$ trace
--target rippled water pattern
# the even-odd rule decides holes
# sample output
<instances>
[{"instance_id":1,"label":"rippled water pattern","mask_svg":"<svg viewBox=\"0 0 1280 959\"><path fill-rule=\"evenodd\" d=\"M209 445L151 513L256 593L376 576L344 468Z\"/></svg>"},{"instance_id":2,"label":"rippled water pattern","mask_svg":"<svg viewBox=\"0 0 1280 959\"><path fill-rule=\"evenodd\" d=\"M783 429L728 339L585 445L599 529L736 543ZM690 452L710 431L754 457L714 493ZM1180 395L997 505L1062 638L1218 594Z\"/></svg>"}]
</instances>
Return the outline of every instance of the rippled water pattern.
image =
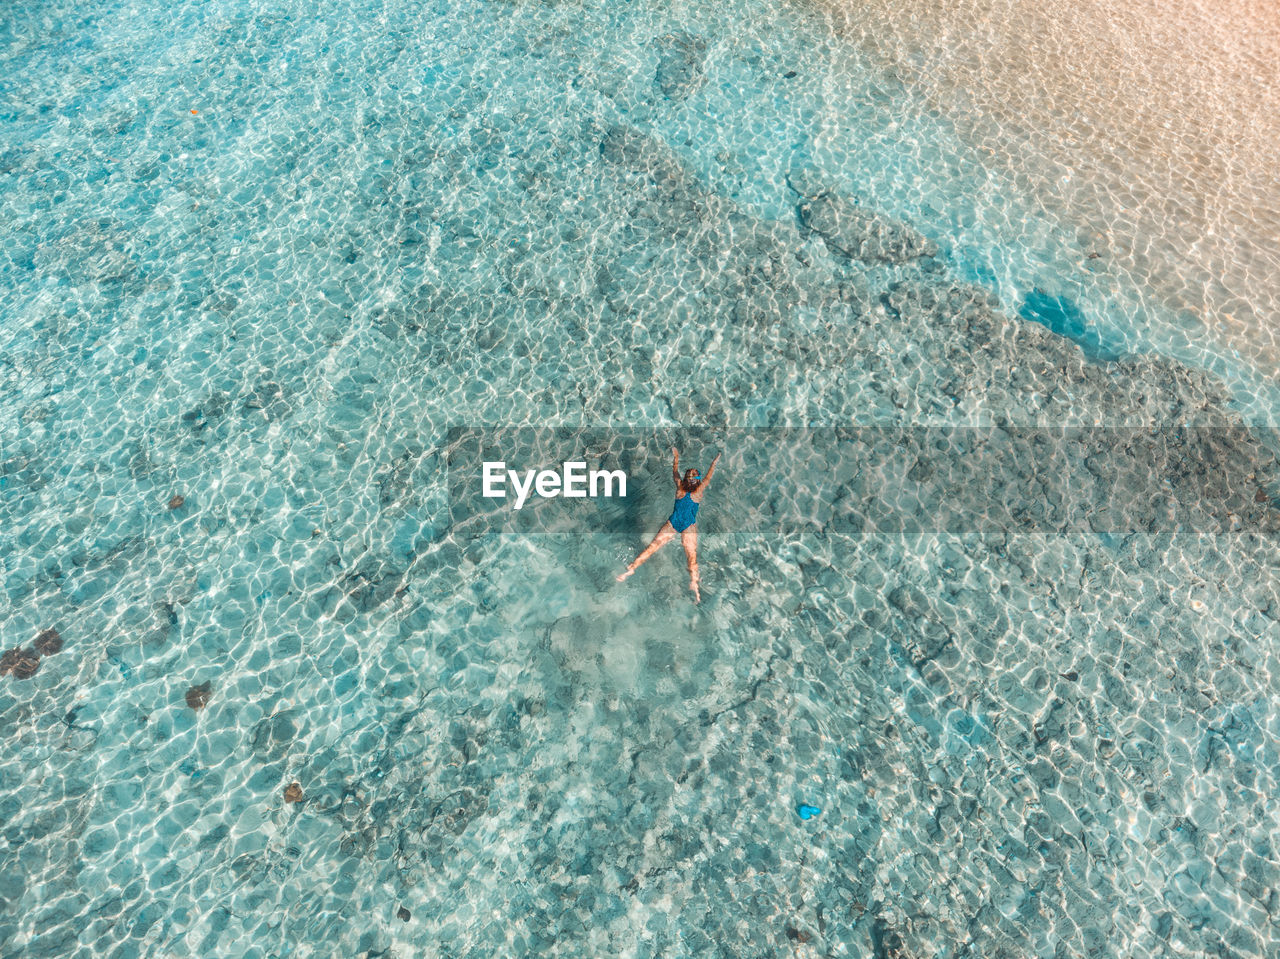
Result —
<instances>
[{"instance_id":1,"label":"rippled water pattern","mask_svg":"<svg viewBox=\"0 0 1280 959\"><path fill-rule=\"evenodd\" d=\"M40 4L23 0L0 14L0 955L46 957L597 956L1273 956L1280 948L1276 800L1279 765L1276 431L1240 425L1277 422L1273 370L1176 337L1181 308L1131 270L1116 268L1033 190L1014 190L958 122L889 71L823 7L595 2ZM635 449L644 495L528 534L452 520L450 426L653 427ZM679 443L690 466L727 452L700 519L704 603L691 604L676 545L620 586L612 579L666 516L665 446ZM803 428L1002 423L980 449L912 428L871 473L858 442ZM1080 443L1054 445L1040 429L1088 426Z\"/></svg>"}]
</instances>

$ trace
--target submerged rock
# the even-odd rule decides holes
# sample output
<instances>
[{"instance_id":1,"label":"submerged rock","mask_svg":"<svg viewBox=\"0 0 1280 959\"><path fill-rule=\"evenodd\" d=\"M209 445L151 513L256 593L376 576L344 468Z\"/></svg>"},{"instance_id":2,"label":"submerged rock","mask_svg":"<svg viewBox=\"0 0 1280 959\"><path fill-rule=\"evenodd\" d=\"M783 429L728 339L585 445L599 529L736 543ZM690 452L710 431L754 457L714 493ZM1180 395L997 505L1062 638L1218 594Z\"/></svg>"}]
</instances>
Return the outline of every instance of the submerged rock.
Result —
<instances>
[{"instance_id":1,"label":"submerged rock","mask_svg":"<svg viewBox=\"0 0 1280 959\"><path fill-rule=\"evenodd\" d=\"M194 432L200 432L211 425L215 425L224 418L227 412L230 398L225 392L215 390L198 406L183 413L181 417L182 423Z\"/></svg>"},{"instance_id":2,"label":"submerged rock","mask_svg":"<svg viewBox=\"0 0 1280 959\"><path fill-rule=\"evenodd\" d=\"M905 263L918 258L935 256L938 251L936 244L910 226L864 209L847 199L827 191L801 203L798 208L799 221L804 228L821 236L830 251L850 259L868 263Z\"/></svg>"},{"instance_id":3,"label":"submerged rock","mask_svg":"<svg viewBox=\"0 0 1280 959\"><path fill-rule=\"evenodd\" d=\"M34 649L41 655L46 656L58 653L63 647L63 641L56 629L48 628L39 633L34 642Z\"/></svg>"},{"instance_id":4,"label":"submerged rock","mask_svg":"<svg viewBox=\"0 0 1280 959\"><path fill-rule=\"evenodd\" d=\"M12 650L17 654L12 662L11 671L15 679L22 680L29 679L38 671L40 663L40 654L34 650L24 649Z\"/></svg>"},{"instance_id":5,"label":"submerged rock","mask_svg":"<svg viewBox=\"0 0 1280 959\"><path fill-rule=\"evenodd\" d=\"M339 588L343 598L351 603L356 611L368 613L392 598L402 586L402 572L397 568L375 557L368 556L343 578Z\"/></svg>"},{"instance_id":6,"label":"submerged rock","mask_svg":"<svg viewBox=\"0 0 1280 959\"><path fill-rule=\"evenodd\" d=\"M0 676L6 675L13 671L23 654L22 648L12 648L4 652L0 659Z\"/></svg>"},{"instance_id":7,"label":"submerged rock","mask_svg":"<svg viewBox=\"0 0 1280 959\"><path fill-rule=\"evenodd\" d=\"M211 683L207 681L201 684L191 686L187 691L185 695L185 701L187 706L194 710L198 711L206 706L211 696Z\"/></svg>"},{"instance_id":8,"label":"submerged rock","mask_svg":"<svg viewBox=\"0 0 1280 959\"><path fill-rule=\"evenodd\" d=\"M264 411L269 419L276 419L285 409L283 387L277 382L270 380L261 380L245 398L242 408L242 412L247 414L258 410Z\"/></svg>"},{"instance_id":9,"label":"submerged rock","mask_svg":"<svg viewBox=\"0 0 1280 959\"><path fill-rule=\"evenodd\" d=\"M703 65L707 44L704 38L683 31L679 31L660 38L657 42L661 50L655 81L662 94L669 99L682 99L699 86L704 78Z\"/></svg>"},{"instance_id":10,"label":"submerged rock","mask_svg":"<svg viewBox=\"0 0 1280 959\"><path fill-rule=\"evenodd\" d=\"M696 179L671 153L662 141L625 124L618 124L609 128L601 139L600 152L604 159L627 173L644 176L657 190L653 198L659 201L659 206L644 209L659 222L684 219L681 208L698 201L705 205L709 200L698 187Z\"/></svg>"},{"instance_id":11,"label":"submerged rock","mask_svg":"<svg viewBox=\"0 0 1280 959\"><path fill-rule=\"evenodd\" d=\"M871 930L873 956L877 959L906 959L906 951L900 934L878 914L874 918Z\"/></svg>"},{"instance_id":12,"label":"submerged rock","mask_svg":"<svg viewBox=\"0 0 1280 959\"><path fill-rule=\"evenodd\" d=\"M830 191L829 179L819 168L806 164L796 165L785 174L785 181L789 188L803 199L812 200Z\"/></svg>"},{"instance_id":13,"label":"submerged rock","mask_svg":"<svg viewBox=\"0 0 1280 959\"><path fill-rule=\"evenodd\" d=\"M287 803L293 804L302 802L305 798L303 790L298 782L292 782L284 789L284 798Z\"/></svg>"}]
</instances>

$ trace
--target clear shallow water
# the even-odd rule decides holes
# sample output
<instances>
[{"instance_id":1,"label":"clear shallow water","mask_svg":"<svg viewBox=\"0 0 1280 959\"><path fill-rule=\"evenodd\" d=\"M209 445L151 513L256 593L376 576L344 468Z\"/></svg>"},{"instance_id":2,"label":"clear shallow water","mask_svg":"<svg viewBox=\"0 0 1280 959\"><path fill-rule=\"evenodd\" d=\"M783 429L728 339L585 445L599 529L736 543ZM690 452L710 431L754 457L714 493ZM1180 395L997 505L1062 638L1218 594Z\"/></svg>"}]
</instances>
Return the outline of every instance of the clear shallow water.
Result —
<instances>
[{"instance_id":1,"label":"clear shallow water","mask_svg":"<svg viewBox=\"0 0 1280 959\"><path fill-rule=\"evenodd\" d=\"M303 7L14 8L4 22L0 459L4 648L56 627L65 644L29 678L0 677L4 955L694 955L744 952L1066 955L1203 951L1259 957L1275 951L1276 626L1275 435L1189 431L1164 455L1127 442L1099 475L1135 475L1135 514L1039 518L1033 454L990 459L996 522L929 525L967 488L893 479L914 524L855 526L849 508L888 486L857 479L857 444L831 459L818 432L784 459L740 428L868 423L1231 424L1243 415L1271 423L1266 369L1220 365L1214 378L1158 352L1106 364L1100 354L1147 348L1171 327L1150 289L1063 259L1069 224L983 167L949 116L932 116L818 16L754 5L392 4ZM445 429L458 424L653 426L651 457L678 441L692 462L729 450L702 527L707 602L690 605L674 546L621 588L611 578L663 519L660 494L534 535L451 528ZM1071 489L1098 487L1081 445L1052 458ZM774 468L798 493L761 501L755 478ZM1224 454L1202 455L1197 437L1226 435ZM188 708L186 691L206 682L208 705Z\"/></svg>"}]
</instances>

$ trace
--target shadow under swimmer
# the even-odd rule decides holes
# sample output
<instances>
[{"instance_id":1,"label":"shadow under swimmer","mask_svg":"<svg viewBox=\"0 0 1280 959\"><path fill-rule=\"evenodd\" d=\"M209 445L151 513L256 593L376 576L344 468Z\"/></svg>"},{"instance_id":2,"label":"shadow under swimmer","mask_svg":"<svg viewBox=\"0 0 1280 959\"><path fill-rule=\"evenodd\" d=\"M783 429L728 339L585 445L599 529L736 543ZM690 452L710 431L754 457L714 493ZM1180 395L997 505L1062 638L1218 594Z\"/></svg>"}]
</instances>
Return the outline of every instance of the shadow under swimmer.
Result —
<instances>
[{"instance_id":1,"label":"shadow under swimmer","mask_svg":"<svg viewBox=\"0 0 1280 959\"><path fill-rule=\"evenodd\" d=\"M531 469L521 472L507 468L505 461L487 461L482 464L483 474L482 496L486 498L506 498L508 485L515 498L513 509L519 512L532 494L545 499L560 497L571 498L625 498L627 494L627 476L624 470L589 469L583 461L563 462L559 471L548 469L539 471Z\"/></svg>"}]
</instances>

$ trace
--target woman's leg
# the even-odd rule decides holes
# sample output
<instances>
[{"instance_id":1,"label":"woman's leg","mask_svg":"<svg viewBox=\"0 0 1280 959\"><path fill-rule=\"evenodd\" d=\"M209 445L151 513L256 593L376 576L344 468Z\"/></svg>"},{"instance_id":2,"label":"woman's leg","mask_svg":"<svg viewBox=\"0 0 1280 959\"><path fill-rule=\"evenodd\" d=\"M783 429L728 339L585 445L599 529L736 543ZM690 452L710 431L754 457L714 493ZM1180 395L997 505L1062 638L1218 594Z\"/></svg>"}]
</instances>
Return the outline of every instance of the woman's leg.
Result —
<instances>
[{"instance_id":1,"label":"woman's leg","mask_svg":"<svg viewBox=\"0 0 1280 959\"><path fill-rule=\"evenodd\" d=\"M668 520L661 528L647 547L630 563L625 571L616 578L620 582L627 578L641 565L645 562L663 545L675 535L675 529Z\"/></svg>"},{"instance_id":2,"label":"woman's leg","mask_svg":"<svg viewBox=\"0 0 1280 959\"><path fill-rule=\"evenodd\" d=\"M695 601L700 602L700 592L699 587L700 581L699 568L697 560L697 528L696 523L681 533L682 544L685 550L690 577L690 587L695 595Z\"/></svg>"}]
</instances>

